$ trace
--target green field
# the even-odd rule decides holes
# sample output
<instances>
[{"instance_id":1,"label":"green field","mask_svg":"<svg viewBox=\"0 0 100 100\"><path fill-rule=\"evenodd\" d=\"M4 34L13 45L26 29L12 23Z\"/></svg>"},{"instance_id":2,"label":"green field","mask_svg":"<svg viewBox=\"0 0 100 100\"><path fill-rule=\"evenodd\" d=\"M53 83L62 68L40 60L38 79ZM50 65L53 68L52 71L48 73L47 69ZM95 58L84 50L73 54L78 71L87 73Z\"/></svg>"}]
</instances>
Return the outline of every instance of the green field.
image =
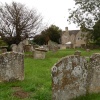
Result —
<instances>
[{"instance_id":1,"label":"green field","mask_svg":"<svg viewBox=\"0 0 100 100\"><path fill-rule=\"evenodd\" d=\"M51 84L51 68L60 58L65 56L74 54L75 50L73 49L67 49L65 50L60 50L55 53L54 53L51 51L47 52L46 54L46 58L43 60L36 60L32 58L25 58L24 62L25 68L25 79L22 81L12 82L0 83L0 100L52 100L51 97L52 97ZM89 94L89 95L77 98L74 100L100 100L100 95L99 93L97 94ZM100 50L91 50L90 52L86 52L85 50L80 49L80 50L82 54L82 56L87 56L87 57L96 52L100 52ZM17 94L17 91L21 92L21 94ZM25 96L26 94L26 98Z\"/></svg>"}]
</instances>

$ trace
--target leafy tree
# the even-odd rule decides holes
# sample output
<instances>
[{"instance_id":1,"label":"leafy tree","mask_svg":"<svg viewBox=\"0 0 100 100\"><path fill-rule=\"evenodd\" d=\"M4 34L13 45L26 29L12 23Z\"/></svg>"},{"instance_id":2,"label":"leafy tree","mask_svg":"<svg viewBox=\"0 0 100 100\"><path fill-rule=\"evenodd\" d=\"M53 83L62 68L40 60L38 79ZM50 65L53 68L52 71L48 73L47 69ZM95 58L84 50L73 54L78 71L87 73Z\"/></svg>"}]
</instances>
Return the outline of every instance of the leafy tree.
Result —
<instances>
[{"instance_id":1,"label":"leafy tree","mask_svg":"<svg viewBox=\"0 0 100 100\"><path fill-rule=\"evenodd\" d=\"M73 7L75 8L71 10L70 8L69 14L70 13L68 21L71 22L71 21L76 24L78 24L78 26L81 26L82 31L88 31L89 34L87 36L87 40L89 40L97 44L100 44L100 30L99 26L100 22L100 0L74 0L76 5L76 7Z\"/></svg>"},{"instance_id":2,"label":"leafy tree","mask_svg":"<svg viewBox=\"0 0 100 100\"><path fill-rule=\"evenodd\" d=\"M98 22L97 21L93 27L93 32L92 30L93 38L93 39L95 43L100 45L100 19Z\"/></svg>"},{"instance_id":3,"label":"leafy tree","mask_svg":"<svg viewBox=\"0 0 100 100\"><path fill-rule=\"evenodd\" d=\"M60 43L60 39L62 31L60 28L54 25L51 25L50 27L42 31L40 35L38 35L38 39L37 36L35 36L33 41L37 43L38 44L38 43L43 45L44 44L48 44L48 41L51 40L57 43ZM37 39L37 42L36 41ZM40 41L41 41L41 42L40 43Z\"/></svg>"},{"instance_id":4,"label":"leafy tree","mask_svg":"<svg viewBox=\"0 0 100 100\"><path fill-rule=\"evenodd\" d=\"M39 34L41 35L36 35L34 38L33 42L39 45L41 45L45 44L45 37L44 39L43 35Z\"/></svg>"},{"instance_id":5,"label":"leafy tree","mask_svg":"<svg viewBox=\"0 0 100 100\"><path fill-rule=\"evenodd\" d=\"M2 39L8 43L8 45L11 45L13 43L18 44L21 40L30 37L28 36L33 36L34 34L35 33L36 33L40 25L41 25L42 17L38 14L37 13L35 9L31 10L30 10L25 7L26 6L19 3L13 2L10 5L6 3L4 4L6 5L1 5L0 8L0 35Z\"/></svg>"},{"instance_id":6,"label":"leafy tree","mask_svg":"<svg viewBox=\"0 0 100 100\"><path fill-rule=\"evenodd\" d=\"M71 21L79 25L80 27L81 25L86 27L87 28L94 28L92 27L96 24L94 23L100 20L100 0L74 0L75 2L76 7L75 7L71 10L70 8L69 15L70 13L68 21L71 22Z\"/></svg>"}]
</instances>

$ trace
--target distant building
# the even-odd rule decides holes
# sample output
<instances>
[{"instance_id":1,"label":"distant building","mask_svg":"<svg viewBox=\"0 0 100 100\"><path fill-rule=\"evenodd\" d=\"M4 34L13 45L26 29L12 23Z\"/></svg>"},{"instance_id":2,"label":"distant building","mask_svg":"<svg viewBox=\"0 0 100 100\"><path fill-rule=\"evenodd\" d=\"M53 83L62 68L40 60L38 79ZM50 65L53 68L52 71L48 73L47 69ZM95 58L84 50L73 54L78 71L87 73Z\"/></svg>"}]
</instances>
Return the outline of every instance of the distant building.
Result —
<instances>
[{"instance_id":1,"label":"distant building","mask_svg":"<svg viewBox=\"0 0 100 100\"><path fill-rule=\"evenodd\" d=\"M86 32L82 32L80 28L80 30L68 30L68 27L65 27L65 31L62 32L61 39L61 44L64 45L68 46L69 45L73 48L77 47L81 47L86 45L86 43L85 38L86 40L85 36L87 33Z\"/></svg>"}]
</instances>

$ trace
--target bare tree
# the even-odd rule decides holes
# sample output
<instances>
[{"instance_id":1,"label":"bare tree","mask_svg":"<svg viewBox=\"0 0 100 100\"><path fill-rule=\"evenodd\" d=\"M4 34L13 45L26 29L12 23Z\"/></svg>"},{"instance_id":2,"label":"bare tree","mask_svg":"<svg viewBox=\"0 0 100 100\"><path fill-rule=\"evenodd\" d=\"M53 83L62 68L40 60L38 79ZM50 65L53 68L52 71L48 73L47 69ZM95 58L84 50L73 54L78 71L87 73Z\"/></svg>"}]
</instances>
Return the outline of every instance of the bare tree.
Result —
<instances>
[{"instance_id":1,"label":"bare tree","mask_svg":"<svg viewBox=\"0 0 100 100\"><path fill-rule=\"evenodd\" d=\"M38 14L37 13L35 9L31 10L27 9L25 6L25 5L18 3L14 2L13 1L10 5L6 3L4 4L6 5L1 5L0 8L0 35L2 39L8 43L8 45L11 45L13 43L18 44L22 39L23 38L28 38L31 34L31 36L35 34L33 33L36 33L39 28L39 25L40 27L42 21L42 17Z\"/></svg>"}]
</instances>

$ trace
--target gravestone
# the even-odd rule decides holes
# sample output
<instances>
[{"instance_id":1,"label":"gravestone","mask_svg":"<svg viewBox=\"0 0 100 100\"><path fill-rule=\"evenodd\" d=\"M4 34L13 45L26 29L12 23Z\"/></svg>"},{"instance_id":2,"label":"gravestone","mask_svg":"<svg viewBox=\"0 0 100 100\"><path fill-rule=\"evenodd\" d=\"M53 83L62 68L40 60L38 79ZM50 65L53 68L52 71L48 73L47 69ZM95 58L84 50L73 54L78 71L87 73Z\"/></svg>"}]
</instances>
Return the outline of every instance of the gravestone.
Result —
<instances>
[{"instance_id":1,"label":"gravestone","mask_svg":"<svg viewBox=\"0 0 100 100\"><path fill-rule=\"evenodd\" d=\"M25 45L24 48L25 53L26 52L30 52L34 51L33 45L29 44L31 45Z\"/></svg>"},{"instance_id":2,"label":"gravestone","mask_svg":"<svg viewBox=\"0 0 100 100\"><path fill-rule=\"evenodd\" d=\"M52 96L52 100L69 100L78 96L87 94L88 93L99 93L100 91L100 83L99 85L100 81L100 53L95 53L97 54L93 54L90 59L89 62L87 61L85 57L80 56L76 55L68 56L63 58L55 64L52 68L52 89L53 93Z\"/></svg>"},{"instance_id":3,"label":"gravestone","mask_svg":"<svg viewBox=\"0 0 100 100\"><path fill-rule=\"evenodd\" d=\"M29 45L29 42L27 37L26 39L22 41L24 45Z\"/></svg>"},{"instance_id":4,"label":"gravestone","mask_svg":"<svg viewBox=\"0 0 100 100\"><path fill-rule=\"evenodd\" d=\"M4 48L2 49L1 50L2 54L3 53L7 52L7 50L8 49Z\"/></svg>"},{"instance_id":5,"label":"gravestone","mask_svg":"<svg viewBox=\"0 0 100 100\"><path fill-rule=\"evenodd\" d=\"M48 42L49 51L50 50L54 52L58 51L58 47L59 48L57 43L50 40Z\"/></svg>"},{"instance_id":6,"label":"gravestone","mask_svg":"<svg viewBox=\"0 0 100 100\"><path fill-rule=\"evenodd\" d=\"M8 52L0 54L0 82L4 82L7 81L10 82L8 81L22 80L24 79L24 55L22 53L12 52Z\"/></svg>"},{"instance_id":7,"label":"gravestone","mask_svg":"<svg viewBox=\"0 0 100 100\"><path fill-rule=\"evenodd\" d=\"M24 53L24 47L23 42L21 42L18 44L17 51L17 52L22 53Z\"/></svg>"},{"instance_id":8,"label":"gravestone","mask_svg":"<svg viewBox=\"0 0 100 100\"><path fill-rule=\"evenodd\" d=\"M81 57L76 55L74 56L68 56L64 58L62 58L57 64L56 63L52 69L52 85L53 95L53 99L51 100L68 100L77 96L86 94L86 87L87 71L87 62L85 58L83 57Z\"/></svg>"},{"instance_id":9,"label":"gravestone","mask_svg":"<svg viewBox=\"0 0 100 100\"><path fill-rule=\"evenodd\" d=\"M61 43L60 48L61 50L66 49L66 45L62 44Z\"/></svg>"},{"instance_id":10,"label":"gravestone","mask_svg":"<svg viewBox=\"0 0 100 100\"><path fill-rule=\"evenodd\" d=\"M36 47L33 55L34 59L45 59L45 55L47 51L48 50L37 48Z\"/></svg>"},{"instance_id":11,"label":"gravestone","mask_svg":"<svg viewBox=\"0 0 100 100\"><path fill-rule=\"evenodd\" d=\"M89 73L88 77L89 75L88 80L89 88L88 92L91 93L95 92L96 93L100 92L100 53L96 53L92 55L90 59L89 68Z\"/></svg>"},{"instance_id":12,"label":"gravestone","mask_svg":"<svg viewBox=\"0 0 100 100\"><path fill-rule=\"evenodd\" d=\"M17 52L17 45L16 44L12 44L11 47L13 52Z\"/></svg>"}]
</instances>

